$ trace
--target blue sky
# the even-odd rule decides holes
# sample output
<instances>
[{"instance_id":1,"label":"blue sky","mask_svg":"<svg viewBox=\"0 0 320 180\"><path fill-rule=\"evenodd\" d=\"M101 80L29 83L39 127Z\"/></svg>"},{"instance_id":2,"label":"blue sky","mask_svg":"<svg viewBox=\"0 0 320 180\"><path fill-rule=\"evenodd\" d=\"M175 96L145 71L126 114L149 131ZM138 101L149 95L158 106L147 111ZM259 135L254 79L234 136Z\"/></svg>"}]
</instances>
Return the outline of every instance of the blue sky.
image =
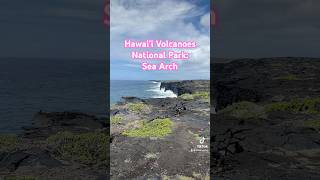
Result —
<instances>
[{"instance_id":1,"label":"blue sky","mask_svg":"<svg viewBox=\"0 0 320 180\"><path fill-rule=\"evenodd\" d=\"M111 79L114 80L161 80L168 79L172 80L195 79L209 79L210 71L210 0L204 0L141 0L137 1L111 0L111 28L110 32L111 58ZM127 49L123 48L123 41L127 39L139 40L156 39L183 41L196 41L198 48L186 50L191 53L191 58L186 61L178 60L174 62L181 64L178 71L144 71L139 67L142 61L132 60L130 56L131 51L137 49ZM156 63L159 61L148 61L151 63ZM155 48L153 51L157 51Z\"/></svg>"}]
</instances>

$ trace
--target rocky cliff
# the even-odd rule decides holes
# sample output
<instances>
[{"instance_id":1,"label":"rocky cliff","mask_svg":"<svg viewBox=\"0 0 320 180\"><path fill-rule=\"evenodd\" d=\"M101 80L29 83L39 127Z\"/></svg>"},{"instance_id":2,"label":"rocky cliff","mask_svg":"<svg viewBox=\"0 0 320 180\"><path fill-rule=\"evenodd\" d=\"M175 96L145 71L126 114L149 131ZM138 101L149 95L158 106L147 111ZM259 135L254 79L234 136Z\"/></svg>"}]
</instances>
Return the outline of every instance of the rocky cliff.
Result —
<instances>
[{"instance_id":1,"label":"rocky cliff","mask_svg":"<svg viewBox=\"0 0 320 180\"><path fill-rule=\"evenodd\" d=\"M166 90L170 90L172 91L179 96L179 95L186 94L191 94L197 92L209 92L210 85L210 81L208 80L186 80L184 81L162 81L161 84L160 88L164 88Z\"/></svg>"}]
</instances>

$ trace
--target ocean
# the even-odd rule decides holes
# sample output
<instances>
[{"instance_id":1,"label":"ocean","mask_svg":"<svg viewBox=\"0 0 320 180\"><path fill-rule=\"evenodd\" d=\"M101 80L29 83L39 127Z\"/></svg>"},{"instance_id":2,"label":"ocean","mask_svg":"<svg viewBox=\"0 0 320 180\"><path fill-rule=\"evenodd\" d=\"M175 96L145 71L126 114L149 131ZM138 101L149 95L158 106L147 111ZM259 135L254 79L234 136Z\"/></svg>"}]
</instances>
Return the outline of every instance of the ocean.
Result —
<instances>
[{"instance_id":1,"label":"ocean","mask_svg":"<svg viewBox=\"0 0 320 180\"><path fill-rule=\"evenodd\" d=\"M19 58L0 58L0 133L21 133L22 127L32 125L33 116L39 111L48 112L59 112L64 111L81 112L103 117L106 116L107 104L109 98L106 92L107 80L104 60L70 60ZM175 97L174 93L170 91L165 91L160 89L160 82L150 81L110 81L110 103L113 104L121 100L121 96L134 96L142 98L154 98Z\"/></svg>"},{"instance_id":2,"label":"ocean","mask_svg":"<svg viewBox=\"0 0 320 180\"><path fill-rule=\"evenodd\" d=\"M117 102L122 101L122 97L127 96L132 96L141 98L145 99L146 98L161 98L172 97L176 97L176 95L171 91L165 91L164 89L160 89L160 87L161 83L157 81L143 81L123 80L111 80L110 83L110 104L114 104Z\"/></svg>"},{"instance_id":3,"label":"ocean","mask_svg":"<svg viewBox=\"0 0 320 180\"><path fill-rule=\"evenodd\" d=\"M108 102L108 98L105 91L106 87L106 78L105 62L102 60L67 60L20 58L22 59L2 58L0 60L0 133L17 133L21 132L21 127L31 125L34 114L41 110L50 112L59 111L69 111L82 112L100 116L106 116L106 102Z\"/></svg>"}]
</instances>

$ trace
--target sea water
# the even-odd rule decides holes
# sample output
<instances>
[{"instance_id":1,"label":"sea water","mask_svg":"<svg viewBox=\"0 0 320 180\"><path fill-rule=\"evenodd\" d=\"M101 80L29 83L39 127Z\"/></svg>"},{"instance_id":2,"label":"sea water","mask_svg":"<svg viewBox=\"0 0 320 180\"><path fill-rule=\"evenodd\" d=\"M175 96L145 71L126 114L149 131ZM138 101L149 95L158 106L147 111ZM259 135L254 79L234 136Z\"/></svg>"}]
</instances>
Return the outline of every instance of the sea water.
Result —
<instances>
[{"instance_id":1,"label":"sea water","mask_svg":"<svg viewBox=\"0 0 320 180\"><path fill-rule=\"evenodd\" d=\"M106 106L108 99L106 96L106 86L107 80L104 60L68 60L45 59L21 58L17 59L7 58L0 58L0 133L16 133L21 132L21 127L31 125L34 114L41 110L46 112L65 111L70 111L81 112L101 116L106 116Z\"/></svg>"},{"instance_id":2,"label":"sea water","mask_svg":"<svg viewBox=\"0 0 320 180\"><path fill-rule=\"evenodd\" d=\"M157 81L148 81L126 80L111 80L110 83L110 104L114 104L117 102L122 101L122 97L129 96L137 97L140 98L144 99L149 98L159 98L174 97L178 97L172 91L163 89L160 88L161 82Z\"/></svg>"}]
</instances>

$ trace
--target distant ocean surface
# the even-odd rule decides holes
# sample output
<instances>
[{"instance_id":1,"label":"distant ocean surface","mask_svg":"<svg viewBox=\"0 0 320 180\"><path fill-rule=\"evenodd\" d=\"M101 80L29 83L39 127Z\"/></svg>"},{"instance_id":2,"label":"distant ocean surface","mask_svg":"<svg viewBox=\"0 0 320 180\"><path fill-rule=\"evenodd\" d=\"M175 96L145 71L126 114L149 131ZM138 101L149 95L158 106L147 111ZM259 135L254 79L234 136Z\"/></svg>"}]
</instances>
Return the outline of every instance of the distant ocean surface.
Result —
<instances>
[{"instance_id":1,"label":"distant ocean surface","mask_svg":"<svg viewBox=\"0 0 320 180\"><path fill-rule=\"evenodd\" d=\"M120 80L111 80L110 83L110 104L114 104L122 100L122 97L127 96L132 96L142 98L159 98L172 97L176 97L176 95L171 91L164 91L164 89L160 89L160 84L162 83L155 81L140 81Z\"/></svg>"},{"instance_id":2,"label":"distant ocean surface","mask_svg":"<svg viewBox=\"0 0 320 180\"><path fill-rule=\"evenodd\" d=\"M66 60L44 59L8 59L0 58L0 133L12 133L21 132L21 127L31 125L32 119L35 113L39 112L39 110L52 112L55 111L71 111L82 112L101 116L105 116L106 112L106 103L108 99L105 91L106 87L105 62L97 60Z\"/></svg>"}]
</instances>

